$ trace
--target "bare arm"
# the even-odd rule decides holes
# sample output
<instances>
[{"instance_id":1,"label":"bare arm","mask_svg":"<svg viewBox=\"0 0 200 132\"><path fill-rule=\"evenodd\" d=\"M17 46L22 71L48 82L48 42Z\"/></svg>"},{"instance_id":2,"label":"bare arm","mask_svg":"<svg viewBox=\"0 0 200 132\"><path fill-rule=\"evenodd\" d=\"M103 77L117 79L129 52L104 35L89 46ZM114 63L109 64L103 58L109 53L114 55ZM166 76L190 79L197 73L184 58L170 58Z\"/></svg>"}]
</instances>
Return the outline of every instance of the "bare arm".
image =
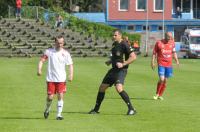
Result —
<instances>
[{"instance_id":1,"label":"bare arm","mask_svg":"<svg viewBox=\"0 0 200 132\"><path fill-rule=\"evenodd\" d=\"M73 64L72 64L70 65L69 66L69 75L68 80L71 82L73 79Z\"/></svg>"},{"instance_id":2,"label":"bare arm","mask_svg":"<svg viewBox=\"0 0 200 132\"><path fill-rule=\"evenodd\" d=\"M173 55L177 65L179 68L179 62L176 52L174 52Z\"/></svg>"},{"instance_id":3,"label":"bare arm","mask_svg":"<svg viewBox=\"0 0 200 132\"><path fill-rule=\"evenodd\" d=\"M131 64L134 60L135 61L137 57L136 56L134 52L132 52L129 56L128 60L123 63L123 67L124 66Z\"/></svg>"},{"instance_id":4,"label":"bare arm","mask_svg":"<svg viewBox=\"0 0 200 132\"><path fill-rule=\"evenodd\" d=\"M151 66L152 70L156 69L155 68L155 64L156 54L154 54L152 55Z\"/></svg>"},{"instance_id":5,"label":"bare arm","mask_svg":"<svg viewBox=\"0 0 200 132\"><path fill-rule=\"evenodd\" d=\"M38 62L38 66L37 75L40 76L42 75L42 70L43 64L45 60L46 59L40 59L39 64Z\"/></svg>"},{"instance_id":6,"label":"bare arm","mask_svg":"<svg viewBox=\"0 0 200 132\"><path fill-rule=\"evenodd\" d=\"M117 62L117 64L116 64L118 68L121 68L132 63L132 62L136 60L137 57L136 56L134 52L133 52L129 55L129 59L128 57L127 61L123 62L124 63Z\"/></svg>"}]
</instances>

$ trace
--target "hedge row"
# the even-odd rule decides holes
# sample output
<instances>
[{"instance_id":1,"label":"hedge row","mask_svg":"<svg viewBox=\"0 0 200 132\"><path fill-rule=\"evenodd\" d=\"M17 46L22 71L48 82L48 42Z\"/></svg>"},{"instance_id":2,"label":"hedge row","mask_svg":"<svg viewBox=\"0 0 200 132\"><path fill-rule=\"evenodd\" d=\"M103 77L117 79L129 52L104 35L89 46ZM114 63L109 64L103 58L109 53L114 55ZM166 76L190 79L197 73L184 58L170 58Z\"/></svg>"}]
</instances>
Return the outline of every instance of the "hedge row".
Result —
<instances>
[{"instance_id":1,"label":"hedge row","mask_svg":"<svg viewBox=\"0 0 200 132\"><path fill-rule=\"evenodd\" d=\"M96 37L101 36L99 37L109 38L107 37L111 38L113 33L113 32L116 28L103 24L90 22L87 21L82 19L79 19L73 16L70 16L69 20L69 24L68 25L70 28L75 30L75 31L88 33L89 34L94 34ZM128 36L128 37L130 41L134 41L137 40L140 44L141 35L139 34L132 34L125 32L123 32L123 36Z\"/></svg>"}]
</instances>

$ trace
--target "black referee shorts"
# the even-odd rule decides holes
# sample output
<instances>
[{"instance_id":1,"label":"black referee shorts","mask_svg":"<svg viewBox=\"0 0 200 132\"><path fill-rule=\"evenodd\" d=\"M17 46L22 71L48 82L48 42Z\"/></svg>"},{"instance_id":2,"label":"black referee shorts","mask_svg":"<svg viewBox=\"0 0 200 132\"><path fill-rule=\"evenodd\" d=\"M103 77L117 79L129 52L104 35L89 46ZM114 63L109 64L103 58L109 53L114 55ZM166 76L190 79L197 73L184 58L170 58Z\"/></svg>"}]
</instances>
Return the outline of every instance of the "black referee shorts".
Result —
<instances>
[{"instance_id":1,"label":"black referee shorts","mask_svg":"<svg viewBox=\"0 0 200 132\"><path fill-rule=\"evenodd\" d=\"M111 85L109 86L111 87L114 83L114 85L119 84L124 84L124 81L127 73L127 69L115 69L113 68L109 70L105 76L102 82L102 83L107 84Z\"/></svg>"}]
</instances>

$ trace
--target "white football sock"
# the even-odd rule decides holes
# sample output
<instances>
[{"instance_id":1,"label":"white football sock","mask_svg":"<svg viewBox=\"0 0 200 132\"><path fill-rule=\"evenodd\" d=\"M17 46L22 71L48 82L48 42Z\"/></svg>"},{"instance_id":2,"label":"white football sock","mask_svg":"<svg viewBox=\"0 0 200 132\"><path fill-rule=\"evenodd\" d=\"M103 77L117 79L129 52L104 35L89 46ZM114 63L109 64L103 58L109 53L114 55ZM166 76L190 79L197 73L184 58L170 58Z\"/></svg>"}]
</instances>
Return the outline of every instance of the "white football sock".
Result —
<instances>
[{"instance_id":1,"label":"white football sock","mask_svg":"<svg viewBox=\"0 0 200 132\"><path fill-rule=\"evenodd\" d=\"M61 117L61 115L63 107L63 100L58 100L57 109L57 117Z\"/></svg>"}]
</instances>

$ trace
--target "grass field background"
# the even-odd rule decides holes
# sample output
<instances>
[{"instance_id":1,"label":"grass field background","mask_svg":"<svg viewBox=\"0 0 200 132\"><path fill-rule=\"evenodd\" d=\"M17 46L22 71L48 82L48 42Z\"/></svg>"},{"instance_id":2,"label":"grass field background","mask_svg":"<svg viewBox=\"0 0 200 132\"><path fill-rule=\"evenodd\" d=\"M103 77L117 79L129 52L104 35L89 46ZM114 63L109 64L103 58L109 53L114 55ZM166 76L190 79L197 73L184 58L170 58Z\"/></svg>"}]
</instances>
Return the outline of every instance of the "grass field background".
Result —
<instances>
[{"instance_id":1,"label":"grass field background","mask_svg":"<svg viewBox=\"0 0 200 132\"><path fill-rule=\"evenodd\" d=\"M152 71L150 67L150 58L138 57L137 61L130 65L127 77L125 83L125 89L129 95L138 113L133 116L129 116L125 115L127 111L127 107L113 87L108 90L106 94L105 99L100 110L100 114L96 115L90 115L86 113L94 107L98 87L103 77L109 68L103 64L106 58L73 58L74 62L74 79L72 83L68 83L68 90L65 96L64 103L63 115L65 119L61 121L55 120L56 116L56 109L57 99L54 99L49 119L45 120L43 117L43 112L45 104L46 92L46 81L45 83L46 63L43 68L43 75L40 77L36 76L38 58L0 58L0 132L65 132L148 132L200 132L200 60L194 59L180 60L181 64L179 69L174 66L174 77L169 80L167 86L168 86L164 94L164 101L155 101L152 98L155 93L155 87L158 79L157 74L157 70Z\"/></svg>"}]
</instances>

